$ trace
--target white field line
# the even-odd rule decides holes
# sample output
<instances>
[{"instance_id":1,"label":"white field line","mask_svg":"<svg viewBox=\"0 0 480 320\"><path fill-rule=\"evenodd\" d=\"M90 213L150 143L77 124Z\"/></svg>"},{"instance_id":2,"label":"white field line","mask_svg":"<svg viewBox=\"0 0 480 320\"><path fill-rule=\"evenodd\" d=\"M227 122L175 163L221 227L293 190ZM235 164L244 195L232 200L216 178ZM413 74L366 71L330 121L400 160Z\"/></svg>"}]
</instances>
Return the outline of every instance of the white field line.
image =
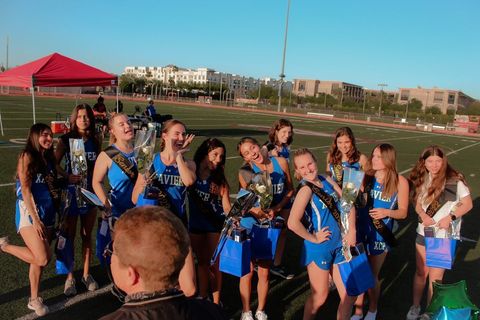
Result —
<instances>
[{"instance_id":1,"label":"white field line","mask_svg":"<svg viewBox=\"0 0 480 320\"><path fill-rule=\"evenodd\" d=\"M408 266L409 262L406 262L401 269L394 278L383 291L382 294L382 296L386 296L385 295L388 291L394 284L402 274Z\"/></svg>"},{"instance_id":2,"label":"white field line","mask_svg":"<svg viewBox=\"0 0 480 320\"><path fill-rule=\"evenodd\" d=\"M82 294L79 294L71 298L64 300L53 305L48 305L49 310L49 314L55 313L55 312L63 310L77 303L90 299L107 292L111 289L112 285L111 284L91 292L88 291ZM16 320L26 320L35 319L39 318L34 312L18 318Z\"/></svg>"},{"instance_id":3,"label":"white field line","mask_svg":"<svg viewBox=\"0 0 480 320\"><path fill-rule=\"evenodd\" d=\"M0 187L12 186L16 184L14 183L7 183L3 184L0 184Z\"/></svg>"}]
</instances>

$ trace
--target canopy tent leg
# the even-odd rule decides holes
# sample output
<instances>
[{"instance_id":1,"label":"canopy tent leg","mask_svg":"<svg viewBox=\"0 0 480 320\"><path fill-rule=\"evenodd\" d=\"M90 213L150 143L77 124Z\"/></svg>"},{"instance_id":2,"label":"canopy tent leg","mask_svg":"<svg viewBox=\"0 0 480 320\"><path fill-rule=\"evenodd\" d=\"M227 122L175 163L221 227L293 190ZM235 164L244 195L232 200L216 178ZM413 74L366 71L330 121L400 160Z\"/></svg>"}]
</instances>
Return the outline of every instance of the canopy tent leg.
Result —
<instances>
[{"instance_id":1,"label":"canopy tent leg","mask_svg":"<svg viewBox=\"0 0 480 320\"><path fill-rule=\"evenodd\" d=\"M0 112L0 127L2 136L4 136L3 122L2 117Z\"/></svg>"},{"instance_id":2,"label":"canopy tent leg","mask_svg":"<svg viewBox=\"0 0 480 320\"><path fill-rule=\"evenodd\" d=\"M119 87L117 83L116 90L116 111L118 114L119 110Z\"/></svg>"},{"instance_id":3,"label":"canopy tent leg","mask_svg":"<svg viewBox=\"0 0 480 320\"><path fill-rule=\"evenodd\" d=\"M34 95L35 88L33 84L33 78L32 80L32 88L31 86L32 100L33 116L33 124L37 123L36 122L35 101L35 93Z\"/></svg>"}]
</instances>

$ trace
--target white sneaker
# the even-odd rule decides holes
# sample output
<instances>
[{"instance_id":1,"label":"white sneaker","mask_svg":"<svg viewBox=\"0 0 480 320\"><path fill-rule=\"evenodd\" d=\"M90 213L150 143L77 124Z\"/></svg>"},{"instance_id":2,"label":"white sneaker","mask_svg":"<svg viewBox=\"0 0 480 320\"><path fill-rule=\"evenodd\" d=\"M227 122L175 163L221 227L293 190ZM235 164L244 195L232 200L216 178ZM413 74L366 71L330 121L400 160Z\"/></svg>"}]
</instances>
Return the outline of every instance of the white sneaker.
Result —
<instances>
[{"instance_id":1,"label":"white sneaker","mask_svg":"<svg viewBox=\"0 0 480 320\"><path fill-rule=\"evenodd\" d=\"M256 320L253 317L252 311L247 311L249 312L242 312L240 320Z\"/></svg>"},{"instance_id":2,"label":"white sneaker","mask_svg":"<svg viewBox=\"0 0 480 320\"><path fill-rule=\"evenodd\" d=\"M94 291L98 289L99 288L98 284L89 273L86 278L84 277L82 277L82 282L86 287L88 291Z\"/></svg>"},{"instance_id":3,"label":"white sneaker","mask_svg":"<svg viewBox=\"0 0 480 320\"><path fill-rule=\"evenodd\" d=\"M36 315L38 316L42 316L46 315L49 311L48 307L44 304L43 303L43 299L39 297L38 297L34 299L32 299L30 298L27 306L28 308L29 309L35 311Z\"/></svg>"},{"instance_id":4,"label":"white sneaker","mask_svg":"<svg viewBox=\"0 0 480 320\"><path fill-rule=\"evenodd\" d=\"M376 317L377 311L373 312L368 311L364 318L364 320L376 320Z\"/></svg>"},{"instance_id":5,"label":"white sneaker","mask_svg":"<svg viewBox=\"0 0 480 320\"><path fill-rule=\"evenodd\" d=\"M255 314L255 319L258 320L268 320L268 316L267 315L264 311L260 310L257 310Z\"/></svg>"},{"instance_id":6,"label":"white sneaker","mask_svg":"<svg viewBox=\"0 0 480 320\"><path fill-rule=\"evenodd\" d=\"M71 278L73 279L66 279L64 286L64 294L68 297L74 296L77 294L76 285L75 279Z\"/></svg>"},{"instance_id":7,"label":"white sneaker","mask_svg":"<svg viewBox=\"0 0 480 320\"><path fill-rule=\"evenodd\" d=\"M412 305L409 310L406 316L406 320L415 320L419 318L420 314L421 307L419 306Z\"/></svg>"},{"instance_id":8,"label":"white sneaker","mask_svg":"<svg viewBox=\"0 0 480 320\"><path fill-rule=\"evenodd\" d=\"M424 313L417 319L422 320L430 320L431 318L430 314L426 313Z\"/></svg>"}]
</instances>

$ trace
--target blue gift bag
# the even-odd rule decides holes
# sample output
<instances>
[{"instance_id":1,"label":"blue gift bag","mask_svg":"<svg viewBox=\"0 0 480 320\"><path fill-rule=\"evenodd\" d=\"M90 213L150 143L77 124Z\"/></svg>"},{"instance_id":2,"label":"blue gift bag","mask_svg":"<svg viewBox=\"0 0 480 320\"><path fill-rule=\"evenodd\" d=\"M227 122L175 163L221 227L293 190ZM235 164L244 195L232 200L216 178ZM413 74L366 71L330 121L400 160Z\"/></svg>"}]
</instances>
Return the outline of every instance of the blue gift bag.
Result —
<instances>
[{"instance_id":1,"label":"blue gift bag","mask_svg":"<svg viewBox=\"0 0 480 320\"><path fill-rule=\"evenodd\" d=\"M111 240L110 228L107 220L98 219L98 227L96 241L96 255L102 265L109 265L110 263L110 258L109 256L106 260L103 254L106 247L107 247Z\"/></svg>"},{"instance_id":2,"label":"blue gift bag","mask_svg":"<svg viewBox=\"0 0 480 320\"><path fill-rule=\"evenodd\" d=\"M274 228L270 226L267 227L256 224L254 224L250 235L251 241L251 251L252 259L268 260L272 260L275 256L276 249L281 230L280 228Z\"/></svg>"},{"instance_id":3,"label":"blue gift bag","mask_svg":"<svg viewBox=\"0 0 480 320\"><path fill-rule=\"evenodd\" d=\"M425 237L426 261L426 266L447 269L451 269L454 261L457 242L455 239L443 238Z\"/></svg>"},{"instance_id":4,"label":"blue gift bag","mask_svg":"<svg viewBox=\"0 0 480 320\"><path fill-rule=\"evenodd\" d=\"M251 254L250 247L250 240L246 240L242 242L237 242L230 238L227 238L225 243L220 254L219 270L226 273L239 277L241 277L249 273L250 271Z\"/></svg>"},{"instance_id":5,"label":"blue gift bag","mask_svg":"<svg viewBox=\"0 0 480 320\"><path fill-rule=\"evenodd\" d=\"M58 236L57 242L55 247L56 259L56 274L67 274L73 272L74 264L74 255L73 244L72 240L67 237L63 233Z\"/></svg>"},{"instance_id":6,"label":"blue gift bag","mask_svg":"<svg viewBox=\"0 0 480 320\"><path fill-rule=\"evenodd\" d=\"M351 296L357 296L365 292L369 289L374 287L375 283L373 276L363 245L361 244L351 248L353 258L348 262L345 261L338 264L340 274L348 295Z\"/></svg>"},{"instance_id":7,"label":"blue gift bag","mask_svg":"<svg viewBox=\"0 0 480 320\"><path fill-rule=\"evenodd\" d=\"M471 308L454 309L450 309L444 306L443 306L437 314L436 313L432 319L433 320L466 320L471 319Z\"/></svg>"}]
</instances>

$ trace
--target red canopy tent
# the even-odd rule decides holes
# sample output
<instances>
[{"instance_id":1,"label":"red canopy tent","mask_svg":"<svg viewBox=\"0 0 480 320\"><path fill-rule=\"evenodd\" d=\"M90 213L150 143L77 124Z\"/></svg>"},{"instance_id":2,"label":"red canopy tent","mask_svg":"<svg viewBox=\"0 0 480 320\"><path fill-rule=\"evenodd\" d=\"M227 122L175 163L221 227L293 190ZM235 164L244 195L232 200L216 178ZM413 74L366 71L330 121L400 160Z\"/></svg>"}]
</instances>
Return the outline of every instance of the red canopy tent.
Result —
<instances>
[{"instance_id":1,"label":"red canopy tent","mask_svg":"<svg viewBox=\"0 0 480 320\"><path fill-rule=\"evenodd\" d=\"M52 54L39 59L11 69L0 74L0 86L10 86L28 88L32 88L33 119L35 124L35 100L33 88L37 86L50 87L105 86L117 86L117 102L118 100L118 79L117 75L107 73L98 69L67 57L57 53Z\"/></svg>"}]
</instances>

